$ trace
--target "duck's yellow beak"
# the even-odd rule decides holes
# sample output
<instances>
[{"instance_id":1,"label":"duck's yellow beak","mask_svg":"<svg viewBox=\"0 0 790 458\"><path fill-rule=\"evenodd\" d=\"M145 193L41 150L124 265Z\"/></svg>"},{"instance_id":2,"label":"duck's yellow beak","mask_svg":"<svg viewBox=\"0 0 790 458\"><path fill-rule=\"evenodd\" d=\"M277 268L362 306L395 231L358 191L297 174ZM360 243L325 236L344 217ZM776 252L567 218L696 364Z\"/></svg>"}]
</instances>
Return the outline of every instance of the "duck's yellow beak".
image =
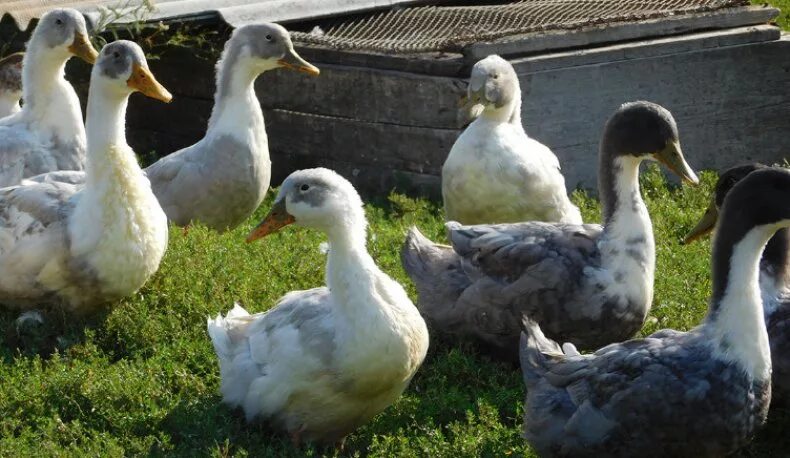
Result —
<instances>
[{"instance_id":1,"label":"duck's yellow beak","mask_svg":"<svg viewBox=\"0 0 790 458\"><path fill-rule=\"evenodd\" d=\"M282 59L277 60L279 65L285 68L305 73L313 76L317 76L321 73L319 69L303 59L291 48Z\"/></svg>"},{"instance_id":2,"label":"duck's yellow beak","mask_svg":"<svg viewBox=\"0 0 790 458\"><path fill-rule=\"evenodd\" d=\"M246 242L249 243L278 231L280 229L295 222L295 218L287 212L284 197L274 204L267 216L247 235Z\"/></svg>"},{"instance_id":3,"label":"duck's yellow beak","mask_svg":"<svg viewBox=\"0 0 790 458\"><path fill-rule=\"evenodd\" d=\"M168 103L172 100L172 96L170 92L159 83L149 69L134 62L133 67L132 74L127 81L127 85L132 88L149 97Z\"/></svg>"},{"instance_id":4,"label":"duck's yellow beak","mask_svg":"<svg viewBox=\"0 0 790 458\"><path fill-rule=\"evenodd\" d=\"M664 165L688 183L692 185L698 185L699 181L698 177L685 160L679 142L676 140L667 143L665 148L654 155L655 159Z\"/></svg>"},{"instance_id":5,"label":"duck's yellow beak","mask_svg":"<svg viewBox=\"0 0 790 458\"><path fill-rule=\"evenodd\" d=\"M92 45L87 36L81 33L76 33L72 44L68 47L68 51L74 55L82 59L90 64L94 64L98 55L98 53Z\"/></svg>"},{"instance_id":6,"label":"duck's yellow beak","mask_svg":"<svg viewBox=\"0 0 790 458\"><path fill-rule=\"evenodd\" d=\"M683 240L682 244L688 244L710 233L714 228L716 224L718 216L718 210L714 202L711 203L702 218Z\"/></svg>"}]
</instances>

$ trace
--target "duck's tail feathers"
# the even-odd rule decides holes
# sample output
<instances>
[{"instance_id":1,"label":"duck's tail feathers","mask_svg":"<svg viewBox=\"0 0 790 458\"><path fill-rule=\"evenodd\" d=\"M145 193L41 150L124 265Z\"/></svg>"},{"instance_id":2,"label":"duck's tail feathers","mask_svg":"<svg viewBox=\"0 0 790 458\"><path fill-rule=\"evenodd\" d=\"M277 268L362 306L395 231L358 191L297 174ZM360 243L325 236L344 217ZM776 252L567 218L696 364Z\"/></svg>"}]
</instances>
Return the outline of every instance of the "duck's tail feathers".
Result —
<instances>
[{"instance_id":1,"label":"duck's tail feathers","mask_svg":"<svg viewBox=\"0 0 790 458\"><path fill-rule=\"evenodd\" d=\"M440 309L455 302L463 291L470 283L468 278L461 268L461 260L452 247L434 243L423 235L416 227L412 227L409 231L401 251L401 259L403 267L415 285L419 294L418 307L424 312L426 308L433 308Z\"/></svg>"},{"instance_id":2,"label":"duck's tail feathers","mask_svg":"<svg viewBox=\"0 0 790 458\"><path fill-rule=\"evenodd\" d=\"M234 319L249 316L249 313L242 307L238 303L234 303L234 307L223 317L220 313L214 318L209 317L207 320L207 330L215 350L221 361L224 358L231 358L233 353L233 341L232 336L234 325Z\"/></svg>"},{"instance_id":3,"label":"duck's tail feathers","mask_svg":"<svg viewBox=\"0 0 790 458\"><path fill-rule=\"evenodd\" d=\"M563 348L556 342L546 337L537 323L528 317L522 317L522 328L519 352L521 367L524 380L528 390L537 384L539 380L543 378L548 370L547 366L549 359L548 355L563 355Z\"/></svg>"},{"instance_id":4,"label":"duck's tail feathers","mask_svg":"<svg viewBox=\"0 0 790 458\"><path fill-rule=\"evenodd\" d=\"M245 397L251 383L257 375L256 366L251 357L248 345L239 345L240 341L244 336L244 331L249 323L249 313L237 303L224 317L220 313L214 318L207 318L207 329L219 361L221 381L221 392L226 403L235 406L241 405Z\"/></svg>"}]
</instances>

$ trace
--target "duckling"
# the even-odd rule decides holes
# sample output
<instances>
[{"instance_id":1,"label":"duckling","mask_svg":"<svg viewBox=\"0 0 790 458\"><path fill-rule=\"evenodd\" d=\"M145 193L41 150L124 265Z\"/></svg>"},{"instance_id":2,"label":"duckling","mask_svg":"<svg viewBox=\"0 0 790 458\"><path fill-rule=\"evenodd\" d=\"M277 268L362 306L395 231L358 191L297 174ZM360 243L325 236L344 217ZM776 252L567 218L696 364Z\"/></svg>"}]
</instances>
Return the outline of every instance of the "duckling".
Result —
<instances>
[{"instance_id":1,"label":"duckling","mask_svg":"<svg viewBox=\"0 0 790 458\"><path fill-rule=\"evenodd\" d=\"M790 230L780 228L769 241L764 249L760 263L760 286L764 313L771 349L773 371L772 376L772 406L778 403L787 404L790 399ZM754 171L765 169L765 165L754 163L734 167L726 171L720 176L715 189L715 194L707 211L696 227L685 238L684 243L690 243L712 231L718 219L719 211L727 194L735 184Z\"/></svg>"},{"instance_id":2,"label":"duckling","mask_svg":"<svg viewBox=\"0 0 790 458\"><path fill-rule=\"evenodd\" d=\"M723 201L713 248L712 265L713 292L707 316L701 325L687 332L663 330L644 338L609 345L590 355L563 355L545 338L537 325L527 317L521 343L521 365L527 392L525 411L525 436L540 456L683 457L724 457L745 445L766 419L771 398L771 354L760 294L759 264L763 248L777 230L790 227L790 170L766 168L751 173L735 185Z\"/></svg>"},{"instance_id":3,"label":"duckling","mask_svg":"<svg viewBox=\"0 0 790 458\"><path fill-rule=\"evenodd\" d=\"M18 113L0 119L0 187L18 185L23 178L56 170L82 170L85 164L86 139L79 99L73 88L64 77L65 65L71 56L75 55L90 63L94 63L97 53L89 41L84 17L74 9L54 9L43 15L28 42L22 65L22 85L24 105Z\"/></svg>"},{"instance_id":4,"label":"duckling","mask_svg":"<svg viewBox=\"0 0 790 458\"><path fill-rule=\"evenodd\" d=\"M21 185L0 189L0 303L9 307L29 308L42 305L61 306L70 313L89 313L108 303L130 295L139 289L157 269L167 246L168 232L167 219L123 135L128 96L135 91L166 102L172 97L156 80L149 70L141 48L132 42L121 40L105 45L91 74L87 111L87 164L85 184L80 186L62 182L26 182Z\"/></svg>"},{"instance_id":5,"label":"duckling","mask_svg":"<svg viewBox=\"0 0 790 458\"><path fill-rule=\"evenodd\" d=\"M565 181L557 158L549 148L528 136L521 123L521 92L517 75L511 64L497 55L491 55L475 64L472 70L467 97L468 103L482 108L480 114L462 133L453 146L442 168L442 192L446 218L463 224L510 223L526 221L548 221L575 224L583 224L579 209L571 203L566 193Z\"/></svg>"},{"instance_id":6,"label":"duckling","mask_svg":"<svg viewBox=\"0 0 790 458\"><path fill-rule=\"evenodd\" d=\"M446 224L452 247L434 244L413 227L409 233L401 253L403 266L415 284L419 295L418 307L435 329L461 338L477 340L497 358L516 362L521 319L525 315L537 321L550 337L585 348L595 348L631 337L640 329L651 307L655 264L655 246L651 221L639 189L639 166L645 160L659 161L690 183L697 184L698 178L683 158L675 120L665 108L649 102L634 102L621 106L606 123L599 153L599 190L603 211L603 226L537 222L510 224L465 226L452 222Z\"/></svg>"},{"instance_id":7,"label":"duckling","mask_svg":"<svg viewBox=\"0 0 790 458\"><path fill-rule=\"evenodd\" d=\"M24 53L19 52L8 55L0 60L0 118L16 113L21 109L19 102L22 96L22 62Z\"/></svg>"},{"instance_id":8,"label":"duckling","mask_svg":"<svg viewBox=\"0 0 790 458\"><path fill-rule=\"evenodd\" d=\"M159 200L169 219L179 226L185 226L198 221L217 231L232 229L252 215L264 198L270 184L271 170L267 137L263 116L254 88L254 81L261 73L279 68L292 69L318 76L319 70L301 58L296 52L286 29L276 24L264 23L243 26L236 29L226 45L217 67L217 87L214 106L205 137L196 144L166 156L147 168L146 173Z\"/></svg>"},{"instance_id":9,"label":"duckling","mask_svg":"<svg viewBox=\"0 0 790 458\"><path fill-rule=\"evenodd\" d=\"M378 268L365 247L367 223L361 199L349 182L331 170L320 168L294 172L283 183L271 211L247 238L249 242L272 233L291 223L319 230L327 234L330 246L326 270L326 287L288 293L269 311L251 315L237 304L226 316L208 320L208 331L219 359L223 400L229 405L242 407L248 419L261 418L288 432L296 443L303 439L325 443L336 443L393 403L406 388L425 357L429 342L426 324L402 287Z\"/></svg>"}]
</instances>

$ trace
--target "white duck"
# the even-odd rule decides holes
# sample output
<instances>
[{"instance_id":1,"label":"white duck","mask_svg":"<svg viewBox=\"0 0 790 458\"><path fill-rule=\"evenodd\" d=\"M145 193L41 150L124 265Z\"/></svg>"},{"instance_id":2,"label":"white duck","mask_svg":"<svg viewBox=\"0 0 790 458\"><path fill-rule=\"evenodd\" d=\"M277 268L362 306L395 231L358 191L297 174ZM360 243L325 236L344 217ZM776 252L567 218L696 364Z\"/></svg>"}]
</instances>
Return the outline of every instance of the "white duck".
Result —
<instances>
[{"instance_id":1,"label":"white duck","mask_svg":"<svg viewBox=\"0 0 790 458\"><path fill-rule=\"evenodd\" d=\"M178 225L185 226L198 221L218 231L232 229L252 215L264 198L270 183L271 165L263 116L254 88L254 81L261 73L278 68L289 68L317 76L320 70L305 61L295 52L287 30L276 24L265 23L244 26L236 29L226 45L217 67L217 87L214 106L205 137L195 144L167 156L145 169L154 191L169 219Z\"/></svg>"},{"instance_id":2,"label":"white duck","mask_svg":"<svg viewBox=\"0 0 790 458\"><path fill-rule=\"evenodd\" d=\"M508 223L527 221L543 221L582 224L580 211L569 200L558 160L550 149L527 135L521 123L521 92L517 75L511 64L497 55L492 55L480 61L473 67L468 90L468 104L482 105L482 112L462 133L453 146L442 168L442 191L447 221L457 221L463 224Z\"/></svg>"},{"instance_id":3,"label":"white duck","mask_svg":"<svg viewBox=\"0 0 790 458\"><path fill-rule=\"evenodd\" d=\"M84 168L86 140L79 100L73 88L64 78L65 64L73 54L93 64L97 53L88 40L85 20L80 13L72 9L56 9L43 14L27 45L27 51L23 57L22 73L24 105L20 111L0 120L0 187L19 184L23 178L56 170L76 170Z\"/></svg>"},{"instance_id":4,"label":"white duck","mask_svg":"<svg viewBox=\"0 0 790 458\"><path fill-rule=\"evenodd\" d=\"M116 41L104 47L92 72L87 110L88 154L85 185L80 187L60 182L27 182L22 185L0 189L0 303L8 306L26 308L45 304L60 305L73 312L88 312L106 303L129 295L138 290L157 269L167 246L168 230L166 217L159 205L125 138L125 116L129 94L136 90L156 99L169 101L171 96L155 79L148 69L146 60L139 46L129 41Z\"/></svg>"},{"instance_id":5,"label":"white duck","mask_svg":"<svg viewBox=\"0 0 790 458\"><path fill-rule=\"evenodd\" d=\"M22 96L22 64L24 53L19 52L8 55L0 60L0 118L16 113L21 110L19 102Z\"/></svg>"},{"instance_id":6,"label":"white duck","mask_svg":"<svg viewBox=\"0 0 790 458\"><path fill-rule=\"evenodd\" d=\"M527 390L525 410L525 436L541 457L727 457L748 442L766 419L771 398L772 360L760 292L760 259L764 246L778 230L790 227L790 171L777 168L766 168L751 173L735 185L724 200L713 247L712 264L712 293L708 315L701 325L687 332L663 330L646 337L607 346L589 355L565 354L553 343L544 338L539 327L527 318L521 344L521 366Z\"/></svg>"},{"instance_id":7,"label":"white duck","mask_svg":"<svg viewBox=\"0 0 790 458\"><path fill-rule=\"evenodd\" d=\"M208 320L208 330L219 359L223 399L227 404L243 407L248 419L259 416L291 434L295 442L304 439L326 443L336 442L389 406L400 396L423 361L429 344L428 332L424 321L402 287L378 268L366 249L366 221L361 199L351 184L333 171L320 168L294 172L285 181L268 216L250 234L247 240L252 241L293 223L323 231L328 235L330 247L326 271L326 287L288 293L271 311L250 315L237 305L226 316Z\"/></svg>"}]
</instances>

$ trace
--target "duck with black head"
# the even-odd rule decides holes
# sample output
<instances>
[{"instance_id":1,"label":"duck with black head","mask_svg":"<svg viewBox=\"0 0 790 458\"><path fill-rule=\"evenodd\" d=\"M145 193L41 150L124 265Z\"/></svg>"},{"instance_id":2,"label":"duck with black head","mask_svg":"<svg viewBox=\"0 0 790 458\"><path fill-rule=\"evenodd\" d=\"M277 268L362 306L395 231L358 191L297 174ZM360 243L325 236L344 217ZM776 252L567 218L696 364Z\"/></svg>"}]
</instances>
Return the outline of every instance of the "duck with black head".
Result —
<instances>
[{"instance_id":1,"label":"duck with black head","mask_svg":"<svg viewBox=\"0 0 790 458\"><path fill-rule=\"evenodd\" d=\"M770 343L772 360L772 405L787 405L790 400L790 229L779 229L769 241L764 249L760 263L760 287L766 324ZM715 193L710 206L697 225L685 238L684 243L690 243L704 236L713 230L719 218L720 209L726 196L737 183L752 172L768 168L764 165L753 163L733 167L721 174L715 188Z\"/></svg>"},{"instance_id":2,"label":"duck with black head","mask_svg":"<svg viewBox=\"0 0 790 458\"><path fill-rule=\"evenodd\" d=\"M760 259L764 247L777 231L790 227L790 170L766 168L751 173L735 185L723 201L713 246L712 263L713 291L707 316L701 325L687 332L663 330L644 338L610 345L588 355L563 355L556 344L546 339L536 322L525 319L521 345L521 366L527 390L525 412L525 436L542 457L612 456L617 457L720 457L728 455L746 444L766 419L771 396L771 357L760 292Z\"/></svg>"},{"instance_id":3,"label":"duck with black head","mask_svg":"<svg viewBox=\"0 0 790 458\"><path fill-rule=\"evenodd\" d=\"M86 136L79 99L74 89L64 76L66 62L74 55L92 64L98 54L90 43L84 18L78 11L71 9L56 9L48 12L41 17L29 41L22 62L22 85L24 105L19 112L0 120L0 187L16 185L24 178L47 172L59 170L83 170L86 159Z\"/></svg>"},{"instance_id":4,"label":"duck with black head","mask_svg":"<svg viewBox=\"0 0 790 458\"><path fill-rule=\"evenodd\" d=\"M659 161L691 184L699 181L683 157L676 124L671 114L661 106L646 101L624 104L614 113L605 126L599 154L599 191L603 209L603 225L530 222L513 224L464 226L456 223L446 224L452 246L434 244L413 227L401 251L404 268L416 285L419 296L418 307L437 330L466 339L477 340L496 357L517 361L521 318L526 315L537 321L551 337L586 348L593 348L632 337L642 326L652 304L655 261L655 246L651 221L639 188L639 166L645 160Z\"/></svg>"}]
</instances>

